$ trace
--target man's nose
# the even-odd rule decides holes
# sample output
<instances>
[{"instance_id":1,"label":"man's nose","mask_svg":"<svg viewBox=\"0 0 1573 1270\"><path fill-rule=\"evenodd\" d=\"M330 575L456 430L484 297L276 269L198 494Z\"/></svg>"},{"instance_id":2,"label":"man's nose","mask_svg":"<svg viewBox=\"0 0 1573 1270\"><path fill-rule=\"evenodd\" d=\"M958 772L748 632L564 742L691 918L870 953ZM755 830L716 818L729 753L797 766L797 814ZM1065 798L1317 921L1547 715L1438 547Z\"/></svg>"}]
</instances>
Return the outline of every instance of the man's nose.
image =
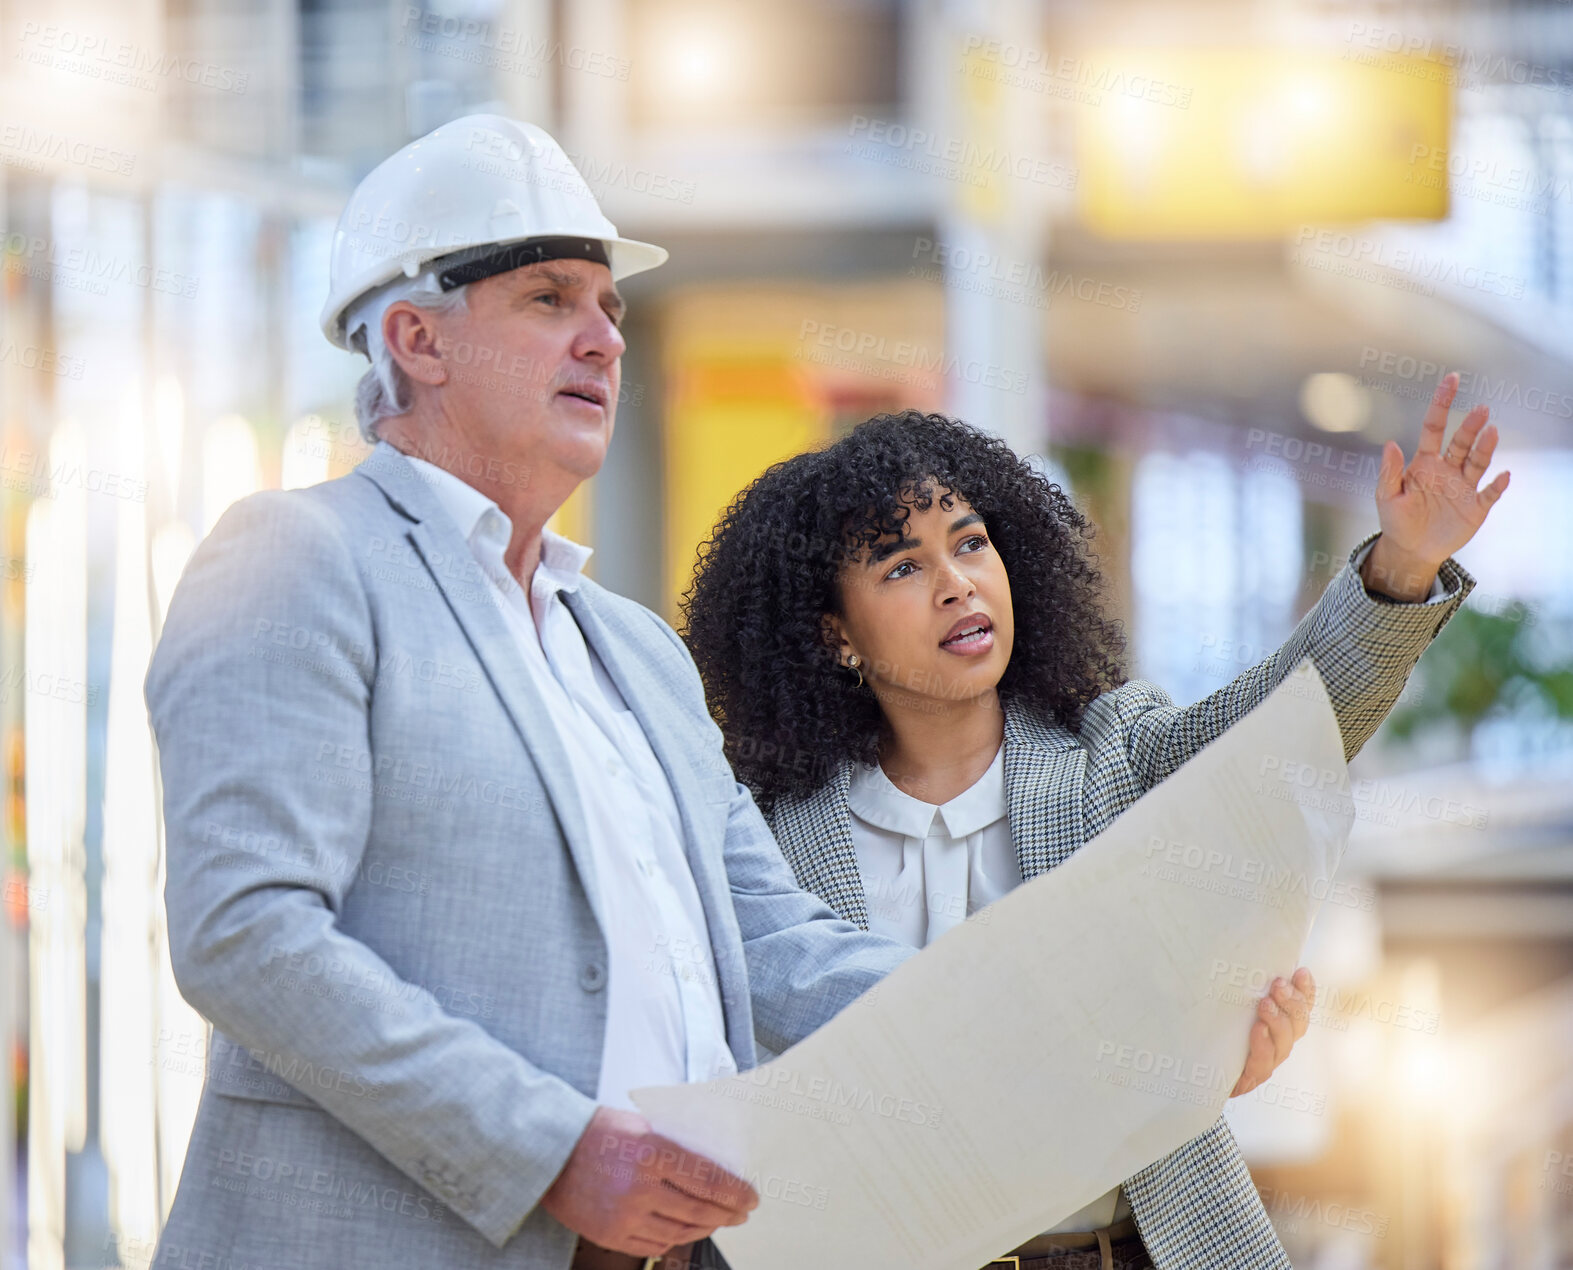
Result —
<instances>
[{"instance_id":1,"label":"man's nose","mask_svg":"<svg viewBox=\"0 0 1573 1270\"><path fill-rule=\"evenodd\" d=\"M596 358L609 362L617 360L626 349L626 342L615 322L603 312L590 320L582 330L575 344L575 355L582 358Z\"/></svg>"}]
</instances>

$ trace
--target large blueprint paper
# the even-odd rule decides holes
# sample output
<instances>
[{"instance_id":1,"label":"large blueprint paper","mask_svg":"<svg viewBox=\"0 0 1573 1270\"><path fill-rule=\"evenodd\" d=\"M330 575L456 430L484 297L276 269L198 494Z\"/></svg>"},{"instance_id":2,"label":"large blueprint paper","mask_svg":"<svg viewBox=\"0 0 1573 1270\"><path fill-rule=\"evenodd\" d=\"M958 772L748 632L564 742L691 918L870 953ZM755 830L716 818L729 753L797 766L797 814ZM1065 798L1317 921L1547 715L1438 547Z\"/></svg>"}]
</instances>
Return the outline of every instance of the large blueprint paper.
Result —
<instances>
[{"instance_id":1,"label":"large blueprint paper","mask_svg":"<svg viewBox=\"0 0 1573 1270\"><path fill-rule=\"evenodd\" d=\"M748 1177L763 1197L747 1223L714 1236L734 1270L854 1270L897 1265L915 1270L972 1270L1068 1215L1214 1124L1242 1068L1262 978L1291 972L1344 848L1353 816L1339 730L1319 674L1306 660L1262 704L1140 800L1066 862L957 926L810 1037L760 1069L705 1084L638 1090L633 1099L660 1132Z\"/></svg>"}]
</instances>

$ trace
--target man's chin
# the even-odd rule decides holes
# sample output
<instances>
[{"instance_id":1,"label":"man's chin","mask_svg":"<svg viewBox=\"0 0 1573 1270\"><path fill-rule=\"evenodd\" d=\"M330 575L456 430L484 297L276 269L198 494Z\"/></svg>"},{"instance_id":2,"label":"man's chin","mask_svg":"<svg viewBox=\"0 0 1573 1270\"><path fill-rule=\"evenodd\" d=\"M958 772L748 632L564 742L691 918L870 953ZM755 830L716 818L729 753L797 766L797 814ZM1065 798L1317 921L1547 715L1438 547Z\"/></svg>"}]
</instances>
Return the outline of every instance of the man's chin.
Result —
<instances>
[{"instance_id":1,"label":"man's chin","mask_svg":"<svg viewBox=\"0 0 1573 1270\"><path fill-rule=\"evenodd\" d=\"M603 464L610 445L612 428L609 417L596 420L586 419L584 410L554 411L552 434L563 466L576 472L582 467L589 465L586 476L593 475Z\"/></svg>"},{"instance_id":2,"label":"man's chin","mask_svg":"<svg viewBox=\"0 0 1573 1270\"><path fill-rule=\"evenodd\" d=\"M582 481L595 476L603 465L608 451L606 439L585 437L574 442L565 443L555 447L559 466Z\"/></svg>"}]
</instances>

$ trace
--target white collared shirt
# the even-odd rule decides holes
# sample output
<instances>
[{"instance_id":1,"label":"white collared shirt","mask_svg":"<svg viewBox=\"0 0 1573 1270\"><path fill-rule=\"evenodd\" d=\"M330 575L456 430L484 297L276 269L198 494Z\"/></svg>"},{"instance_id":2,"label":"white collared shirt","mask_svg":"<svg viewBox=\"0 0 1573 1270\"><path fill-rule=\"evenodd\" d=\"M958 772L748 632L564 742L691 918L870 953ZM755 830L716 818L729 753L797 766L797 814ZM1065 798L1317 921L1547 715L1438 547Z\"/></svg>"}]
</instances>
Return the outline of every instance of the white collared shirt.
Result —
<instances>
[{"instance_id":1,"label":"white collared shirt","mask_svg":"<svg viewBox=\"0 0 1573 1270\"><path fill-rule=\"evenodd\" d=\"M503 561L513 526L495 502L456 476L421 459L406 455L467 541L547 709L548 720L569 759L591 850L597 887L596 914L608 951L606 1026L597 1095L599 1103L633 1110L630 1088L702 1081L737 1072L728 1041L705 915L685 853L683 824L668 780L640 725L560 596L578 587L590 549L546 529L527 595Z\"/></svg>"},{"instance_id":2,"label":"white collared shirt","mask_svg":"<svg viewBox=\"0 0 1573 1270\"><path fill-rule=\"evenodd\" d=\"M921 949L973 913L1004 896L1023 881L1010 832L1002 745L982 777L947 803L934 806L898 789L879 765L855 764L848 792L853 841L866 898L870 931ZM1087 1231L1112 1224L1131 1212L1118 1186L1044 1233Z\"/></svg>"},{"instance_id":3,"label":"white collared shirt","mask_svg":"<svg viewBox=\"0 0 1573 1270\"><path fill-rule=\"evenodd\" d=\"M1002 897L1022 881L1007 821L1002 746L982 778L942 807L921 801L898 788L878 765L856 764L847 795L854 818L854 841L868 909L870 930L920 949L974 912Z\"/></svg>"}]
</instances>

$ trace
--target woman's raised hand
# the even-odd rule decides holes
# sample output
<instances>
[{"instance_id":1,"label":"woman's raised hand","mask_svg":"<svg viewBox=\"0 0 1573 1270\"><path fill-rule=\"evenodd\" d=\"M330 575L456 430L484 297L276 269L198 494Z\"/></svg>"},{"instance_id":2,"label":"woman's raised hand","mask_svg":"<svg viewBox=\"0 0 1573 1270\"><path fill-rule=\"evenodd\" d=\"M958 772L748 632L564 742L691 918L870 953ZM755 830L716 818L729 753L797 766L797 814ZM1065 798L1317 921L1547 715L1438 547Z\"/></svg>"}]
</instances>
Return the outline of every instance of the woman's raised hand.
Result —
<instances>
[{"instance_id":1,"label":"woman's raised hand","mask_svg":"<svg viewBox=\"0 0 1573 1270\"><path fill-rule=\"evenodd\" d=\"M1438 566L1472 538L1509 484L1510 472L1502 471L1483 489L1478 485L1488 467L1498 439L1498 428L1488 424L1489 408L1480 404L1470 410L1445 449L1441 448L1448 412L1458 389L1458 374L1448 373L1437 388L1423 422L1417 453L1406 467L1399 444L1389 440L1384 447L1375 496L1381 532L1361 572L1367 586L1397 599L1412 601L1425 598Z\"/></svg>"}]
</instances>

